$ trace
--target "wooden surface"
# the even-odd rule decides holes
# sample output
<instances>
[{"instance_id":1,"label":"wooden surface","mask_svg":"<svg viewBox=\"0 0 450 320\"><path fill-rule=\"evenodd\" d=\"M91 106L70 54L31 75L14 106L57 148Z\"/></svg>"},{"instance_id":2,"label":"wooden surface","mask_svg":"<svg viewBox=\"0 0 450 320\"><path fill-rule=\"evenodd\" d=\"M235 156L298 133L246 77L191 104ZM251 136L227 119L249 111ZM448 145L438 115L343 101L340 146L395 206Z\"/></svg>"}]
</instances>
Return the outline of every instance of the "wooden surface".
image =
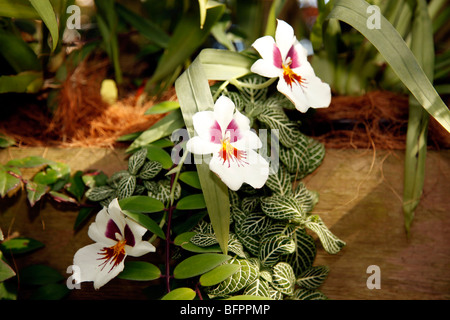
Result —
<instances>
[{"instance_id":1,"label":"wooden surface","mask_svg":"<svg viewBox=\"0 0 450 320\"><path fill-rule=\"evenodd\" d=\"M409 238L405 233L401 205L403 170L403 152L395 152L364 150L327 150L323 164L311 175L304 180L308 187L319 192L320 200L314 210L324 221L334 234L347 243L343 250L335 255L328 255L318 244L318 255L314 265L329 265L330 273L321 290L331 299L369 300L388 299L408 299L421 300L450 298L450 185L450 151L429 152L423 198L417 210ZM21 235L34 238L44 243L46 247L24 257L16 257L15 262L18 268L37 263L44 263L59 270L64 277L69 277L66 271L78 249L92 242L87 235L87 224L78 233L72 230L78 212L74 210L62 210L48 201L43 207L29 209L23 196L0 201L0 226L6 236L15 232ZM72 170L101 169L108 175L126 167L124 150L93 149L79 149L11 148L0 152L0 163L4 163L10 159L36 155L67 163ZM90 283L83 283L80 290L72 290L67 299L145 299L142 290L148 284L115 279L96 292ZM379 266L381 273L381 289L368 289L366 283L370 275L366 271L371 264ZM148 259L156 259L150 253Z\"/></svg>"}]
</instances>

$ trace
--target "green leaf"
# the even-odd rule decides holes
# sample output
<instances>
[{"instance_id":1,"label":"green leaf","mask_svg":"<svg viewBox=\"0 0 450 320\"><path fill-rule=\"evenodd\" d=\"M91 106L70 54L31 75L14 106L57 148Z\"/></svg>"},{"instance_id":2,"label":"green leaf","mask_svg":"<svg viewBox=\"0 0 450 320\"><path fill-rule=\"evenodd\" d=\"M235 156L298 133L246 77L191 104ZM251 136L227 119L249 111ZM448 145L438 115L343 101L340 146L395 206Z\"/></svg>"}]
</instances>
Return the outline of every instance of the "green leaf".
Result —
<instances>
[{"instance_id":1,"label":"green leaf","mask_svg":"<svg viewBox=\"0 0 450 320\"><path fill-rule=\"evenodd\" d=\"M292 184L290 175L286 170L285 166L281 165L276 172L271 171L266 182L266 186L270 188L274 193L282 195L288 195L292 193Z\"/></svg>"},{"instance_id":2,"label":"green leaf","mask_svg":"<svg viewBox=\"0 0 450 320\"><path fill-rule=\"evenodd\" d=\"M21 173L17 168L10 168L0 165L0 196L3 197L13 190L18 188L21 183L21 179L17 178L20 177ZM11 172L16 175L19 176L17 177L12 175L12 174L8 173Z\"/></svg>"},{"instance_id":3,"label":"green leaf","mask_svg":"<svg viewBox=\"0 0 450 320\"><path fill-rule=\"evenodd\" d=\"M67 187L67 191L77 198L77 200L80 201L84 194L85 188L85 186L82 178L83 174L83 172L82 171L78 171L70 178L69 183Z\"/></svg>"},{"instance_id":4,"label":"green leaf","mask_svg":"<svg viewBox=\"0 0 450 320\"><path fill-rule=\"evenodd\" d=\"M309 161L310 157L309 150L309 145L307 137L302 134L296 138L296 144L288 148L280 146L280 151L279 156L281 161L286 167L289 173L295 174L300 178L306 175L309 171Z\"/></svg>"},{"instance_id":5,"label":"green leaf","mask_svg":"<svg viewBox=\"0 0 450 320\"><path fill-rule=\"evenodd\" d=\"M158 162L163 166L161 167L167 170L173 166L172 158L171 157L165 150L160 147L159 147L151 145L146 147L148 151L147 157L150 161L154 161Z\"/></svg>"},{"instance_id":6,"label":"green leaf","mask_svg":"<svg viewBox=\"0 0 450 320\"><path fill-rule=\"evenodd\" d=\"M173 274L176 279L184 279L193 277L201 275L211 270L217 266L230 259L231 257L227 255L221 254L206 253L192 256L180 262L175 268Z\"/></svg>"},{"instance_id":7,"label":"green leaf","mask_svg":"<svg viewBox=\"0 0 450 320\"><path fill-rule=\"evenodd\" d=\"M44 285L39 287L38 289L34 291L30 298L32 300L60 300L70 293L70 291L67 287L66 284L52 283L50 284Z\"/></svg>"},{"instance_id":8,"label":"green leaf","mask_svg":"<svg viewBox=\"0 0 450 320\"><path fill-rule=\"evenodd\" d=\"M148 196L132 196L127 198L121 199L119 200L119 204L122 210L137 212L144 213L152 213L159 212L164 210L164 204L160 201L156 199L152 198Z\"/></svg>"},{"instance_id":9,"label":"green leaf","mask_svg":"<svg viewBox=\"0 0 450 320\"><path fill-rule=\"evenodd\" d=\"M273 273L272 277L273 281L272 284L274 288L286 295L293 295L296 282L294 271L290 264L283 262L279 262L272 269Z\"/></svg>"},{"instance_id":10,"label":"green leaf","mask_svg":"<svg viewBox=\"0 0 450 320\"><path fill-rule=\"evenodd\" d=\"M185 171L187 172L182 172L179 176L179 180L197 189L201 189L200 181L199 180L198 173L195 171Z\"/></svg>"},{"instance_id":11,"label":"green leaf","mask_svg":"<svg viewBox=\"0 0 450 320\"><path fill-rule=\"evenodd\" d=\"M129 152L135 149L140 147L145 146L162 138L169 136L176 130L184 126L184 122L180 110L174 110L155 123L152 127L140 134L138 138L133 141L126 151Z\"/></svg>"},{"instance_id":12,"label":"green leaf","mask_svg":"<svg viewBox=\"0 0 450 320\"><path fill-rule=\"evenodd\" d=\"M414 55L400 35L384 16L380 16L382 28L378 29L371 29L367 28L367 9L369 4L362 0L337 0L333 9L327 19L338 19L352 26L366 37L377 49L392 68L399 78L415 97L422 107L428 111L446 130L450 132L450 111L434 89L432 84L418 62Z\"/></svg>"},{"instance_id":13,"label":"green leaf","mask_svg":"<svg viewBox=\"0 0 450 320\"><path fill-rule=\"evenodd\" d=\"M30 71L41 71L42 67L40 62L35 52L31 48L21 37L17 37L15 34L4 32L0 33L0 53L13 69L18 73Z\"/></svg>"},{"instance_id":14,"label":"green leaf","mask_svg":"<svg viewBox=\"0 0 450 320\"><path fill-rule=\"evenodd\" d=\"M127 280L142 281L149 281L157 279L161 277L161 272L158 267L151 263L140 261L126 261L124 266L124 270L118 275L118 278Z\"/></svg>"},{"instance_id":15,"label":"green leaf","mask_svg":"<svg viewBox=\"0 0 450 320\"><path fill-rule=\"evenodd\" d=\"M196 232L186 232L177 236L174 241L174 244L180 246L184 249L191 252L200 253L216 253L221 252L221 250L219 245L215 245L208 247L201 247L194 244L190 242L191 238L196 235Z\"/></svg>"},{"instance_id":16,"label":"green leaf","mask_svg":"<svg viewBox=\"0 0 450 320\"><path fill-rule=\"evenodd\" d=\"M158 26L148 19L143 18L143 16L139 15L128 9L124 6L116 2L115 5L118 15L137 30L139 34L145 37L152 42L162 48L167 47L170 37Z\"/></svg>"},{"instance_id":17,"label":"green leaf","mask_svg":"<svg viewBox=\"0 0 450 320\"><path fill-rule=\"evenodd\" d=\"M295 290L294 295L293 293L292 299L297 300L328 300L328 299L322 292L315 290L311 290L299 288L300 289Z\"/></svg>"},{"instance_id":18,"label":"green leaf","mask_svg":"<svg viewBox=\"0 0 450 320\"><path fill-rule=\"evenodd\" d=\"M295 251L295 242L288 236L280 234L272 236L264 236L261 240L261 242L258 256L260 260L262 265L266 267L271 267L277 263L281 258L282 255L290 254Z\"/></svg>"},{"instance_id":19,"label":"green leaf","mask_svg":"<svg viewBox=\"0 0 450 320\"><path fill-rule=\"evenodd\" d=\"M273 130L278 130L278 137L281 143L285 146L290 148L294 146L302 137L301 133L298 130L297 124L289 120L280 105L277 104L277 100L272 99L274 98L269 98L262 107L261 113L257 116L258 120L265 124L274 132Z\"/></svg>"},{"instance_id":20,"label":"green leaf","mask_svg":"<svg viewBox=\"0 0 450 320\"><path fill-rule=\"evenodd\" d=\"M123 210L123 213L128 217L135 221L139 224L155 234L162 239L165 240L165 235L163 231L159 225L153 220L146 215L141 213Z\"/></svg>"},{"instance_id":21,"label":"green leaf","mask_svg":"<svg viewBox=\"0 0 450 320\"><path fill-rule=\"evenodd\" d=\"M41 18L49 30L52 38L52 51L54 51L58 45L59 33L59 29L58 24L52 5L49 0L29 0L32 5L38 13Z\"/></svg>"},{"instance_id":22,"label":"green leaf","mask_svg":"<svg viewBox=\"0 0 450 320\"><path fill-rule=\"evenodd\" d=\"M142 167L147 157L147 152L149 151L145 148L141 148L132 155L131 156L128 161L128 171L129 171L131 175L136 175L141 167Z\"/></svg>"},{"instance_id":23,"label":"green leaf","mask_svg":"<svg viewBox=\"0 0 450 320\"><path fill-rule=\"evenodd\" d=\"M32 238L18 237L19 238L15 238L7 240L6 240L0 244L0 248L4 253L19 254L27 253L38 249L44 247L44 244Z\"/></svg>"},{"instance_id":24,"label":"green leaf","mask_svg":"<svg viewBox=\"0 0 450 320\"><path fill-rule=\"evenodd\" d=\"M204 196L203 194L193 194L195 195L190 195L180 199L175 207L179 210L189 210L202 209L206 207Z\"/></svg>"},{"instance_id":25,"label":"green leaf","mask_svg":"<svg viewBox=\"0 0 450 320\"><path fill-rule=\"evenodd\" d=\"M12 146L16 144L16 141L12 138L2 133L0 133L0 148L6 148Z\"/></svg>"},{"instance_id":26,"label":"green leaf","mask_svg":"<svg viewBox=\"0 0 450 320\"><path fill-rule=\"evenodd\" d=\"M226 50L212 49L205 49L200 52L198 58L200 61L206 76L209 80L225 81L242 77L250 73L251 73L250 69L255 60L250 58L249 57L239 53Z\"/></svg>"},{"instance_id":27,"label":"green leaf","mask_svg":"<svg viewBox=\"0 0 450 320\"><path fill-rule=\"evenodd\" d=\"M270 298L270 288L268 282L262 279L257 279L251 283L246 287L244 292L243 293L244 296L248 296L261 297Z\"/></svg>"},{"instance_id":28,"label":"green leaf","mask_svg":"<svg viewBox=\"0 0 450 320\"><path fill-rule=\"evenodd\" d=\"M89 200L93 201L98 202L113 196L115 195L115 189L114 189L109 186L98 186L100 187L95 187L90 189L86 192L86 196Z\"/></svg>"},{"instance_id":29,"label":"green leaf","mask_svg":"<svg viewBox=\"0 0 450 320\"><path fill-rule=\"evenodd\" d=\"M36 93L43 87L44 81L42 72L32 71L26 71L20 73L16 75L6 76L0 76L0 94L12 92L17 93Z\"/></svg>"},{"instance_id":30,"label":"green leaf","mask_svg":"<svg viewBox=\"0 0 450 320\"><path fill-rule=\"evenodd\" d=\"M132 196L135 190L136 186L136 176L131 175L127 177L123 177L120 181L118 186L117 197L119 200L130 197Z\"/></svg>"},{"instance_id":31,"label":"green leaf","mask_svg":"<svg viewBox=\"0 0 450 320\"><path fill-rule=\"evenodd\" d=\"M20 19L32 19L36 20L40 18L39 14L37 12L33 7L28 0L0 0L0 16L5 17Z\"/></svg>"},{"instance_id":32,"label":"green leaf","mask_svg":"<svg viewBox=\"0 0 450 320\"><path fill-rule=\"evenodd\" d=\"M35 204L37 202L47 193L51 190L49 186L33 182L34 181L29 181L26 185L27 194L27 198L32 208Z\"/></svg>"},{"instance_id":33,"label":"green leaf","mask_svg":"<svg viewBox=\"0 0 450 320\"><path fill-rule=\"evenodd\" d=\"M208 164L197 164L197 170L205 201L209 216L217 239L224 253L226 254L229 235L230 211L228 189L224 183L213 173L209 169ZM180 104L185 124L190 136L194 136L194 130L192 121L192 117L197 111L212 110L214 105L207 79L198 57L185 72L180 77L175 84L175 87Z\"/></svg>"},{"instance_id":34,"label":"green leaf","mask_svg":"<svg viewBox=\"0 0 450 320\"><path fill-rule=\"evenodd\" d=\"M44 285L58 282L63 280L64 278L58 271L46 265L37 264L22 268L19 272L19 276L21 284L30 285Z\"/></svg>"},{"instance_id":35,"label":"green leaf","mask_svg":"<svg viewBox=\"0 0 450 320\"><path fill-rule=\"evenodd\" d=\"M211 287L207 290L210 297L223 297L239 291L245 288L249 284L256 280L259 275L259 265L255 259L234 259L227 263L240 266L240 269L228 278L217 285Z\"/></svg>"},{"instance_id":36,"label":"green leaf","mask_svg":"<svg viewBox=\"0 0 450 320\"><path fill-rule=\"evenodd\" d=\"M283 256L281 260L287 262L293 267L295 274L300 274L311 267L315 259L316 255L316 244L314 238L310 235L302 228L297 228L291 236L295 244L295 251L291 254Z\"/></svg>"},{"instance_id":37,"label":"green leaf","mask_svg":"<svg viewBox=\"0 0 450 320\"><path fill-rule=\"evenodd\" d=\"M145 115L156 114L166 113L180 108L179 103L176 101L165 101L160 103L159 103L149 108L145 113Z\"/></svg>"},{"instance_id":38,"label":"green leaf","mask_svg":"<svg viewBox=\"0 0 450 320\"><path fill-rule=\"evenodd\" d=\"M409 101L409 114L406 143L403 200L403 206L405 225L406 231L409 233L415 210L420 201L422 194L425 176L425 166L427 151L427 140L429 121L429 115L425 110L421 108L419 102L410 94ZM426 1L422 0L417 0L411 35L411 49L428 78L433 83L435 61L435 56L432 21L429 15Z\"/></svg>"},{"instance_id":39,"label":"green leaf","mask_svg":"<svg viewBox=\"0 0 450 320\"><path fill-rule=\"evenodd\" d=\"M267 297L251 295L237 295L224 299L227 300L272 300L271 298Z\"/></svg>"},{"instance_id":40,"label":"green leaf","mask_svg":"<svg viewBox=\"0 0 450 320\"><path fill-rule=\"evenodd\" d=\"M7 164L8 166L12 166L20 168L33 168L47 165L52 164L56 164L54 161L48 160L38 156L30 156L23 158L10 160Z\"/></svg>"},{"instance_id":41,"label":"green leaf","mask_svg":"<svg viewBox=\"0 0 450 320\"><path fill-rule=\"evenodd\" d=\"M337 253L345 246L345 242L336 237L327 227L323 222L319 216L315 215L308 217L304 224L307 228L315 232L318 236L324 248L328 253L333 254Z\"/></svg>"},{"instance_id":42,"label":"green leaf","mask_svg":"<svg viewBox=\"0 0 450 320\"><path fill-rule=\"evenodd\" d=\"M312 290L317 288L320 287L327 277L329 272L329 267L325 266L315 266L317 267L312 267L304 272L297 278L296 283L301 287Z\"/></svg>"},{"instance_id":43,"label":"green leaf","mask_svg":"<svg viewBox=\"0 0 450 320\"><path fill-rule=\"evenodd\" d=\"M0 252L0 283L6 280L15 276L16 274L12 268L2 259L2 255Z\"/></svg>"},{"instance_id":44,"label":"green leaf","mask_svg":"<svg viewBox=\"0 0 450 320\"><path fill-rule=\"evenodd\" d=\"M218 5L208 9L206 19L202 29L199 24L199 11L194 14L185 13L177 24L164 53L161 57L151 80L149 83L156 83L169 76L193 54L206 39L209 35L212 27L220 18L224 12L225 6L223 5Z\"/></svg>"},{"instance_id":45,"label":"green leaf","mask_svg":"<svg viewBox=\"0 0 450 320\"><path fill-rule=\"evenodd\" d=\"M271 221L265 214L261 213L251 213L246 216L246 218L239 222L236 226L236 231L241 234L250 236L259 234L263 233L266 229L270 227Z\"/></svg>"},{"instance_id":46,"label":"green leaf","mask_svg":"<svg viewBox=\"0 0 450 320\"><path fill-rule=\"evenodd\" d=\"M240 265L232 264L223 264L206 273L205 273L200 277L199 281L202 286L212 286L217 284L223 281L237 272L241 267Z\"/></svg>"},{"instance_id":47,"label":"green leaf","mask_svg":"<svg viewBox=\"0 0 450 320\"><path fill-rule=\"evenodd\" d=\"M190 288L184 287L180 288L178 288L171 291L162 297L161 300L192 300L194 299L196 295L195 291Z\"/></svg>"},{"instance_id":48,"label":"green leaf","mask_svg":"<svg viewBox=\"0 0 450 320\"><path fill-rule=\"evenodd\" d=\"M261 207L263 212L268 216L274 219L281 220L302 220L306 215L295 199L291 196L273 195L274 196L263 198L261 203Z\"/></svg>"}]
</instances>

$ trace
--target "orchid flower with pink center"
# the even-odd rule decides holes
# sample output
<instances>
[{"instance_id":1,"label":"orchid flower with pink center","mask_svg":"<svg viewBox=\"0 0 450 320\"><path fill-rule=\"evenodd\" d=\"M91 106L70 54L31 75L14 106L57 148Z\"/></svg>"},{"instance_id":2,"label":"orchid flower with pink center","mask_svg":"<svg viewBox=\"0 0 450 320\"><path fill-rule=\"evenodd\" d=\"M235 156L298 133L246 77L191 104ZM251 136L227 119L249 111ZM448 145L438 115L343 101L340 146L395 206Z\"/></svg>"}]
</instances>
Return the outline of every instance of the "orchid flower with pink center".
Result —
<instances>
[{"instance_id":1,"label":"orchid flower with pink center","mask_svg":"<svg viewBox=\"0 0 450 320\"><path fill-rule=\"evenodd\" d=\"M329 85L323 82L316 76L312 67L307 59L307 51L296 38L292 26L281 20L277 20L278 22L275 37L265 36L258 39L252 45L259 53L262 59L257 60L251 67L251 71L266 77L273 78L280 77L276 88L292 101L298 111L305 112L310 108L323 108L328 107L331 101L331 90Z\"/></svg>"},{"instance_id":2,"label":"orchid flower with pink center","mask_svg":"<svg viewBox=\"0 0 450 320\"><path fill-rule=\"evenodd\" d=\"M265 183L268 177L269 171L269 163L260 155L253 150L262 148L262 142L254 131L250 131L250 120L236 109L234 104L228 97L222 96L216 100L214 111L205 111L197 112L193 117L193 125L197 135L187 142L187 150L194 154L205 155L212 154L209 164L210 170L217 174L221 179L230 189L235 191L239 189L244 182L255 188L261 188Z\"/></svg>"},{"instance_id":3,"label":"orchid flower with pink center","mask_svg":"<svg viewBox=\"0 0 450 320\"><path fill-rule=\"evenodd\" d=\"M156 250L154 246L147 241L143 241L142 238L147 229L125 216L120 207L117 199L113 199L107 208L105 207L97 214L95 222L90 225L88 231L89 237L96 242L80 249L75 253L73 264L80 268L80 282L90 281L94 281L94 288L97 289L104 285L119 274L124 268L124 261L127 255L138 257Z\"/></svg>"}]
</instances>

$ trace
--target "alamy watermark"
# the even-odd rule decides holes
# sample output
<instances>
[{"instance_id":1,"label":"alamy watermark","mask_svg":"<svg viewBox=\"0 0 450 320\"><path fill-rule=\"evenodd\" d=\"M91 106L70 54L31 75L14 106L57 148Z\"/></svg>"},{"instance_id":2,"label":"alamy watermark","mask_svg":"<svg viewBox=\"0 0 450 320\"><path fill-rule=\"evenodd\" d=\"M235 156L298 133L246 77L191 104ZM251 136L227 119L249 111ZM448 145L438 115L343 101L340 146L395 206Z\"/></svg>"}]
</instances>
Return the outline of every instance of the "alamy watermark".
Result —
<instances>
[{"instance_id":1,"label":"alamy watermark","mask_svg":"<svg viewBox=\"0 0 450 320\"><path fill-rule=\"evenodd\" d=\"M366 22L366 24L367 28L371 30L376 29L381 29L381 11L379 7L375 5L371 5L367 7L366 13L371 16L369 16Z\"/></svg>"},{"instance_id":2,"label":"alamy watermark","mask_svg":"<svg viewBox=\"0 0 450 320\"><path fill-rule=\"evenodd\" d=\"M381 270L379 266L375 265L369 265L366 271L367 274L371 274L368 278L366 282L366 285L368 289L381 289Z\"/></svg>"}]
</instances>

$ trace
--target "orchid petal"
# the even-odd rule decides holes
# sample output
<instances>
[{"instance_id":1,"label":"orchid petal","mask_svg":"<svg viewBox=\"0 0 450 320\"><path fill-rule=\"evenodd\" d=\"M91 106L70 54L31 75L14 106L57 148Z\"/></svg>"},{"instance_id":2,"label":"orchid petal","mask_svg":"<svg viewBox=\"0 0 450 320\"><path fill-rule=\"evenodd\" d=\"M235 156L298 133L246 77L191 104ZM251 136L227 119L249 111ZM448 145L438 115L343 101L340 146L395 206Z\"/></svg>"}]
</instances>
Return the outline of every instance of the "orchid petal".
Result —
<instances>
[{"instance_id":1,"label":"orchid petal","mask_svg":"<svg viewBox=\"0 0 450 320\"><path fill-rule=\"evenodd\" d=\"M259 59L251 66L251 70L254 74L255 73L265 77L272 78L279 77L282 72L282 69L280 69L274 66L273 63L266 60L260 59Z\"/></svg>"},{"instance_id":2,"label":"orchid petal","mask_svg":"<svg viewBox=\"0 0 450 320\"><path fill-rule=\"evenodd\" d=\"M241 187L243 183L247 183L255 188L261 188L268 178L269 166L267 161L253 150L247 150L247 157L248 165L239 165L237 161L232 161L228 164L227 162L224 163L223 159L217 156L213 156L210 163L210 169L218 175L221 179L231 190L236 191Z\"/></svg>"},{"instance_id":3,"label":"orchid petal","mask_svg":"<svg viewBox=\"0 0 450 320\"><path fill-rule=\"evenodd\" d=\"M231 99L225 96L220 96L216 101L214 107L214 116L222 131L222 137L225 133L225 131L232 120L235 109L235 106Z\"/></svg>"},{"instance_id":4,"label":"orchid petal","mask_svg":"<svg viewBox=\"0 0 450 320\"><path fill-rule=\"evenodd\" d=\"M102 266L98 259L99 259L101 252L105 247L105 245L101 243L95 243L84 247L78 250L75 254L73 264L80 268L80 282L93 281L94 283L94 288L97 289L104 285L119 274L123 270L124 266L124 262L126 254L120 263L113 267L112 268L109 264L103 267Z\"/></svg>"},{"instance_id":5,"label":"orchid petal","mask_svg":"<svg viewBox=\"0 0 450 320\"><path fill-rule=\"evenodd\" d=\"M288 24L282 20L277 20L278 22L275 35L275 40L278 48L279 48L283 61L285 60L289 51L294 44L297 40L295 37L293 28Z\"/></svg>"},{"instance_id":6,"label":"orchid petal","mask_svg":"<svg viewBox=\"0 0 450 320\"><path fill-rule=\"evenodd\" d=\"M150 252L154 252L157 250L156 249L150 242L146 241L140 241L133 247L126 246L125 249L127 253L127 255L135 257L139 257Z\"/></svg>"},{"instance_id":7,"label":"orchid petal","mask_svg":"<svg viewBox=\"0 0 450 320\"><path fill-rule=\"evenodd\" d=\"M201 111L193 115L193 125L198 136L205 140L205 141L209 141L215 143L220 143L220 139L222 135L222 133L219 125L215 119L213 111Z\"/></svg>"}]
</instances>

